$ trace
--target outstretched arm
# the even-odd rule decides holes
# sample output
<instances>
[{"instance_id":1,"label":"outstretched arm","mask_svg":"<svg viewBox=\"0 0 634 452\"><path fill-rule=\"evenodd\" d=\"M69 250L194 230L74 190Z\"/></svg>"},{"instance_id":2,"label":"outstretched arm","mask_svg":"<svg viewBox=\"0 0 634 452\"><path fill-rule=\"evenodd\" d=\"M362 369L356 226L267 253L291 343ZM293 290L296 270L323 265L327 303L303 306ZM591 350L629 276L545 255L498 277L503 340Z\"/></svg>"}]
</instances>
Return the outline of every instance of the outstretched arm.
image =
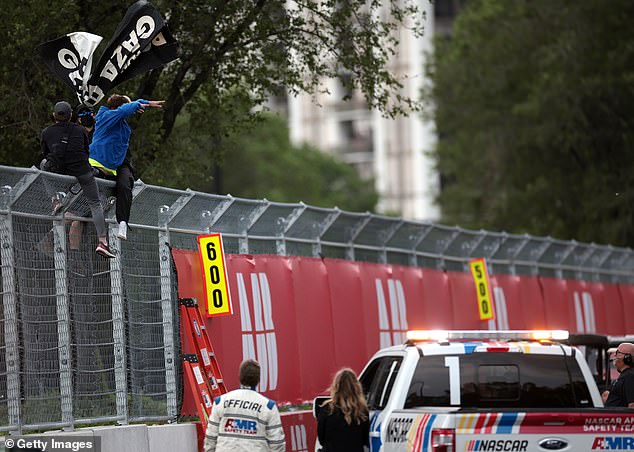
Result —
<instances>
[{"instance_id":1,"label":"outstretched arm","mask_svg":"<svg viewBox=\"0 0 634 452\"><path fill-rule=\"evenodd\" d=\"M137 100L124 104L119 107L115 110L111 111L111 113L114 117L125 118L133 116L136 113L142 114L147 107L158 108L162 108L164 102L163 100L159 101L153 100L150 101L142 99L137 99Z\"/></svg>"},{"instance_id":2,"label":"outstretched arm","mask_svg":"<svg viewBox=\"0 0 634 452\"><path fill-rule=\"evenodd\" d=\"M162 108L165 101L164 100L156 101L158 100L153 100L151 101L147 101L147 104L143 107L148 106L154 108Z\"/></svg>"},{"instance_id":3,"label":"outstretched arm","mask_svg":"<svg viewBox=\"0 0 634 452\"><path fill-rule=\"evenodd\" d=\"M141 99L140 99L136 102L139 102L140 106L140 107L136 112L140 114L141 114L146 110L144 109L148 107L155 108L162 108L165 101L163 100L159 101L153 100L149 101Z\"/></svg>"}]
</instances>

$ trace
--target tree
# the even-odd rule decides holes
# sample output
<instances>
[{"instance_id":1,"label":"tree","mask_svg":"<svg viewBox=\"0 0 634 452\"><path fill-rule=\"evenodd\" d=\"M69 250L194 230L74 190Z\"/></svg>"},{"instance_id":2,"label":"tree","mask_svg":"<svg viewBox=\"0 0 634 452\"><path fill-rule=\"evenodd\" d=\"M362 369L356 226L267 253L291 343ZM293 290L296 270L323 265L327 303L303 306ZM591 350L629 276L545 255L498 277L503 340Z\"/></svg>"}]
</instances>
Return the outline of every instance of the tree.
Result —
<instances>
[{"instance_id":1,"label":"tree","mask_svg":"<svg viewBox=\"0 0 634 452\"><path fill-rule=\"evenodd\" d=\"M386 63L398 42L394 29L404 23L416 34L422 33L424 20L417 0L266 0L156 0L155 4L166 18L173 33L182 45L180 60L116 88L137 97L167 100L163 115L146 115L139 122L133 143L136 164L142 175L149 168L154 173L166 173L174 167L163 166L165 162L187 164L187 160L174 155L172 135L180 115L187 114L196 132L202 127L213 128L214 146L208 148L214 158L221 158L223 141L233 133L251 125L256 106L262 105L269 96L283 91L315 93L325 89L321 83L324 77L336 77L345 72L344 81L362 89L370 106L380 108L387 115L403 114L418 107L416 100L398 95L400 83L396 75L386 70ZM8 0L0 14L0 38L5 45L0 50L3 65L0 75L0 92L8 101L0 107L0 127L6 138L0 145L0 161L19 165L30 164L36 159L25 152L15 156L14 149L35 149L37 132L45 125L51 103L63 97L70 98L69 92L37 63L32 51L38 44L69 32L83 30L104 36L107 41L129 5L129 1L91 2L80 0L65 3L63 7L43 0L27 2ZM213 119L230 115L236 91L249 107L231 121L215 124ZM381 8L390 14L378 13Z\"/></svg>"},{"instance_id":2,"label":"tree","mask_svg":"<svg viewBox=\"0 0 634 452\"><path fill-rule=\"evenodd\" d=\"M287 202L303 202L324 207L338 207L344 210L355 211L373 211L378 200L378 196L373 187L373 182L361 180L353 168L331 156L309 147L295 148L290 144L288 130L283 120L276 116L267 115L264 120L257 124L249 133L234 137L229 144L222 167L223 174L231 175L223 178L224 191L237 197L256 198L266 198L272 201Z\"/></svg>"},{"instance_id":3,"label":"tree","mask_svg":"<svg viewBox=\"0 0 634 452\"><path fill-rule=\"evenodd\" d=\"M437 42L435 62L428 68L434 82L433 97L440 140L435 155L445 185L438 199L443 214L442 221L471 228L484 228L630 246L634 244L634 170L634 32L629 19L634 16L634 3L628 0L568 2L553 2L549 0L474 0L469 2L454 24L452 39Z\"/></svg>"}]
</instances>

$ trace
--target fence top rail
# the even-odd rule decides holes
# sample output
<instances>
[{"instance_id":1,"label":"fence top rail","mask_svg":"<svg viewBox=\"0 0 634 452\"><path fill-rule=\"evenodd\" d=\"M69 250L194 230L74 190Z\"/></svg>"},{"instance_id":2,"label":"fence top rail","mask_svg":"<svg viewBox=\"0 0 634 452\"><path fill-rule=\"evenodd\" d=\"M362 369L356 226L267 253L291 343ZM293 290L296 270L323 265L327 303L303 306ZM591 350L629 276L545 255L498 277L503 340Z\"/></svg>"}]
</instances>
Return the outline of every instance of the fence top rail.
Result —
<instances>
[{"instance_id":1,"label":"fence top rail","mask_svg":"<svg viewBox=\"0 0 634 452\"><path fill-rule=\"evenodd\" d=\"M413 256L436 256L440 259L461 260L484 257L494 262L549 268L556 268L621 275L634 274L634 251L629 248L513 233L472 230L429 222L410 220L367 212L354 212L308 205L302 202L294 203L275 202L264 199L257 200L150 185L138 180L136 184L131 223L138 227L169 229L192 234L219 232L236 237L256 237L260 240L287 240L362 249L409 254ZM7 211L18 197L26 197L30 191L42 189L38 179L45 178L60 186L77 183L73 177L41 172L38 168L19 168L0 165L0 211ZM18 215L38 215L41 219L42 212L35 208L30 212L22 206ZM113 189L114 182L99 179L100 189Z\"/></svg>"}]
</instances>

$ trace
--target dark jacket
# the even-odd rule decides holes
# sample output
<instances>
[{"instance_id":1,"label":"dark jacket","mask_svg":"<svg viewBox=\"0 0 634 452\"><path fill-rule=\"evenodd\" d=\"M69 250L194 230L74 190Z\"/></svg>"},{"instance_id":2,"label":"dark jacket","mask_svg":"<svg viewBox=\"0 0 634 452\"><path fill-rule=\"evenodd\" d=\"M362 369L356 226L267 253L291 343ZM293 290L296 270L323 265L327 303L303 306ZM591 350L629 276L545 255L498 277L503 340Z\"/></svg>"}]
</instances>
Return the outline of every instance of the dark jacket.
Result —
<instances>
[{"instance_id":1,"label":"dark jacket","mask_svg":"<svg viewBox=\"0 0 634 452\"><path fill-rule=\"evenodd\" d=\"M58 122L44 129L41 136L41 148L42 156L48 160L52 161L57 167L57 172L74 176L79 176L91 172L91 168L88 162L89 150L88 138L83 127L74 123L64 122Z\"/></svg>"},{"instance_id":2,"label":"dark jacket","mask_svg":"<svg viewBox=\"0 0 634 452\"><path fill-rule=\"evenodd\" d=\"M323 452L363 452L363 446L367 446L369 441L369 419L359 424L353 421L351 425L347 423L343 414L336 406L331 412L330 406L327 405L319 411L318 418L318 437Z\"/></svg>"},{"instance_id":3,"label":"dark jacket","mask_svg":"<svg viewBox=\"0 0 634 452\"><path fill-rule=\"evenodd\" d=\"M627 407L629 403L634 402L634 371L632 368L628 367L621 372L617 380L614 381L610 390L608 398L605 404L606 407Z\"/></svg>"}]
</instances>

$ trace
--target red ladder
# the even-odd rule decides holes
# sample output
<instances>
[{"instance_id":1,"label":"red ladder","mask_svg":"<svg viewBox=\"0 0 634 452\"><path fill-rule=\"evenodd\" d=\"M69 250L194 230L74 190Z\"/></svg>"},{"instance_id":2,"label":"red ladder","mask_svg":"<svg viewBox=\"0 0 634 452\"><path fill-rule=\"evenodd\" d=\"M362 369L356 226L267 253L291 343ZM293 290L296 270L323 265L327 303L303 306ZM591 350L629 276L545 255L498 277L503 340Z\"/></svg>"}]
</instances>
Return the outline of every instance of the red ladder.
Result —
<instances>
[{"instance_id":1,"label":"red ladder","mask_svg":"<svg viewBox=\"0 0 634 452\"><path fill-rule=\"evenodd\" d=\"M187 350L195 351L195 354L183 354L183 373L188 382L193 394L200 420L206 426L213 404L213 399L227 392L222 375L201 314L196 298L182 298L178 300L183 329L182 333L183 347Z\"/></svg>"}]
</instances>

